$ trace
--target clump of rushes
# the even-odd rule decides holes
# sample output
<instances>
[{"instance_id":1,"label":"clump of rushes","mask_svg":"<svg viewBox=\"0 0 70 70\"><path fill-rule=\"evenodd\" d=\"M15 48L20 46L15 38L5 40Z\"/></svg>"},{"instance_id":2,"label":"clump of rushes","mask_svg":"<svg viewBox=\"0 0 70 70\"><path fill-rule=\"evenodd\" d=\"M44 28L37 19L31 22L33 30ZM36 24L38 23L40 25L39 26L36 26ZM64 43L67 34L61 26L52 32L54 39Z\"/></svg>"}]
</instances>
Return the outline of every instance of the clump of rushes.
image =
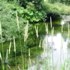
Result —
<instances>
[{"instance_id":1,"label":"clump of rushes","mask_svg":"<svg viewBox=\"0 0 70 70\"><path fill-rule=\"evenodd\" d=\"M38 25L35 25L35 30L37 39L39 37L38 30Z\"/></svg>"},{"instance_id":2,"label":"clump of rushes","mask_svg":"<svg viewBox=\"0 0 70 70\"><path fill-rule=\"evenodd\" d=\"M29 22L27 20L27 23L24 28L24 41L25 43L28 37L28 32L29 26Z\"/></svg>"}]
</instances>

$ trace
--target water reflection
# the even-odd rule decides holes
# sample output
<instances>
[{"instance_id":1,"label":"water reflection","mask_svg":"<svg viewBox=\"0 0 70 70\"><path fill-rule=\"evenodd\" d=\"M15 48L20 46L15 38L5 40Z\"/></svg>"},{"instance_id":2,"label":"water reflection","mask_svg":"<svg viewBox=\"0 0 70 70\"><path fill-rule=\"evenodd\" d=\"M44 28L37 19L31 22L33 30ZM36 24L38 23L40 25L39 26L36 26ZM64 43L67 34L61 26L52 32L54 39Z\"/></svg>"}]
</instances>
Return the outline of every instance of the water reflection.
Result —
<instances>
[{"instance_id":1,"label":"water reflection","mask_svg":"<svg viewBox=\"0 0 70 70\"><path fill-rule=\"evenodd\" d=\"M60 70L62 64L64 64L65 61L67 60L68 53L67 53L68 52L68 49L67 49L68 47L67 48L69 41L68 39L64 39L61 33L57 33L56 35L47 35L44 37L44 40L43 40L43 49L45 50L42 53L40 56L36 58L36 63L30 67L28 68L28 70L52 70L53 69L53 70ZM38 68L39 68L39 69ZM48 68L48 69L47 69ZM50 68L50 69L49 69Z\"/></svg>"},{"instance_id":2,"label":"water reflection","mask_svg":"<svg viewBox=\"0 0 70 70\"><path fill-rule=\"evenodd\" d=\"M55 30L60 32L59 30L61 30L62 33L58 33L58 32L55 34L54 33L50 35L49 33L49 35L45 35L45 36L42 43L43 53L42 51L41 55L36 57L34 65L33 62L29 68L28 66L28 70L66 70L70 70L68 63L67 63L70 57L70 48L69 50L68 46L70 42L69 38L66 38L69 37L69 25L70 19L69 21L68 17L63 17L63 18L60 23L61 25L61 29L58 30L57 29ZM66 28L67 29L65 33L66 34L63 33L65 28ZM65 39L62 34L65 34L63 35L65 36L66 35L67 36ZM62 67L63 65L64 67L65 68L61 69ZM65 24L65 27L64 26ZM66 27L67 25L67 28Z\"/></svg>"},{"instance_id":3,"label":"water reflection","mask_svg":"<svg viewBox=\"0 0 70 70\"><path fill-rule=\"evenodd\" d=\"M67 48L69 39L68 41L68 39L64 40L64 39L61 34L62 33L59 33L53 36L49 35L51 36L47 36L47 34L44 39L43 44L44 48L46 48L50 47L52 50L51 55L52 53L51 59L53 59L52 62L53 60L53 64L59 66L64 63L64 62L67 58Z\"/></svg>"}]
</instances>

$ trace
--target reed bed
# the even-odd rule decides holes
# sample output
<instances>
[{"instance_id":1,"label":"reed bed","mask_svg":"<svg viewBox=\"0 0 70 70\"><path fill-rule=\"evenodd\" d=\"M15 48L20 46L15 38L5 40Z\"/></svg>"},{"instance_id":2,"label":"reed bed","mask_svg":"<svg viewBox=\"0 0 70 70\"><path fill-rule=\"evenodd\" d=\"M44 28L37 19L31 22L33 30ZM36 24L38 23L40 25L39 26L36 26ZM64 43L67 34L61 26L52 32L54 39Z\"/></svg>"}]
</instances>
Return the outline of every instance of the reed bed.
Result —
<instances>
[{"instance_id":1,"label":"reed bed","mask_svg":"<svg viewBox=\"0 0 70 70\"><path fill-rule=\"evenodd\" d=\"M41 64L39 63L43 63L43 70L57 70L55 69L57 68L53 67L54 62L53 64L53 49L52 52L50 55L52 55L52 59L50 61L50 58L48 57L45 59L41 61L40 61L38 57L35 58L38 59L34 61L33 59L34 63L32 61L33 58L31 57L34 55L32 55L34 52L38 54L38 50L41 49L42 49L44 50L40 52L42 53L44 51L48 53L48 52L42 45L42 39L38 36L40 36L39 33L39 27L40 26L36 25L34 27L35 32L34 30L36 38L36 39L35 43L38 39L39 41L39 42L36 48L36 51L34 48L35 51L32 52L32 49L26 46L28 45L27 42L29 38L30 33L29 35L29 28L30 30L29 25L30 25L28 21L26 23L23 29L23 43L22 45L22 40L20 38L20 24L18 14L16 11L16 23L18 24L16 24L18 32L19 32L19 40L18 38L19 42L19 44L17 47L16 38L14 35L12 38L12 40L10 40L8 45L9 45L7 49L6 50L6 54L4 54L4 45L3 47L4 43L2 41L1 45L2 43L1 47L2 45L2 52L0 52L0 60L1 64L0 62L1 66L1 69L0 70L13 70L11 69L16 70L29 70L27 69L33 65L31 64L36 64L36 68L40 68L38 66ZM55 33L55 27L53 27L52 19L50 16L50 22L51 32L49 32L49 27L48 24L45 23L44 26L45 30L45 34L49 35L48 34L50 33L52 36L53 37ZM69 70L70 66L69 67L69 63L67 60L60 68L60 70ZM2 26L0 22L0 36L2 40ZM67 26L68 30L67 36L69 39L70 30L69 32L70 27L68 23L68 28ZM12 60L10 59L14 60L14 65L11 66L9 61ZM59 32L62 32L63 35L64 29L63 31L64 26L62 25L61 27L61 31ZM18 55L20 56L17 56L18 50L17 51L18 46L20 49L20 53ZM19 61L21 63L18 63L18 59L16 58L20 58ZM12 53L13 55L15 57L12 57ZM13 47L13 52L12 50ZM38 70L36 69L35 69L34 70ZM51 63L49 62L51 61ZM34 69L30 69L32 70ZM53 41L53 38L52 39Z\"/></svg>"}]
</instances>

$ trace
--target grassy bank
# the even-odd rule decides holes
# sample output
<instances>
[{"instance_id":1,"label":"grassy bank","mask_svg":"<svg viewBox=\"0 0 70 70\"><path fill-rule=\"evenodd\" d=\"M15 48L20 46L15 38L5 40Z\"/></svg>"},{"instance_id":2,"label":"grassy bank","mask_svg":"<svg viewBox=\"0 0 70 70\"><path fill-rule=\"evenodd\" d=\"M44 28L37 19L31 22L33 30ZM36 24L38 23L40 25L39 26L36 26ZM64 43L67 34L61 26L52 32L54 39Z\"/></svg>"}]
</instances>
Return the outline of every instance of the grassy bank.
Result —
<instances>
[{"instance_id":1,"label":"grassy bank","mask_svg":"<svg viewBox=\"0 0 70 70\"><path fill-rule=\"evenodd\" d=\"M44 2L42 3L45 9L46 12L47 10L47 13L52 12L52 13L63 14L70 14L70 6L60 3L52 3Z\"/></svg>"}]
</instances>

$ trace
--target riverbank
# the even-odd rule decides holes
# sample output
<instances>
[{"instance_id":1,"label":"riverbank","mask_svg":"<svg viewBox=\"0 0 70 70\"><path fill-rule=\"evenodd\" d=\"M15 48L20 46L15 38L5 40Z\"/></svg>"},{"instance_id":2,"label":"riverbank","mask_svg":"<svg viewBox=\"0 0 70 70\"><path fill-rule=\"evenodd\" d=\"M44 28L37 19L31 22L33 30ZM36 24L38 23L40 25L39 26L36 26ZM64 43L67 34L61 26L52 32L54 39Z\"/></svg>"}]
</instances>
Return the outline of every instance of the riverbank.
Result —
<instances>
[{"instance_id":1,"label":"riverbank","mask_svg":"<svg viewBox=\"0 0 70 70\"><path fill-rule=\"evenodd\" d=\"M70 6L68 5L67 5L60 3L51 3L43 2L42 4L44 7L47 13L52 12L52 13L63 14L63 15L66 14L67 15L68 14L69 16L70 12Z\"/></svg>"}]
</instances>

